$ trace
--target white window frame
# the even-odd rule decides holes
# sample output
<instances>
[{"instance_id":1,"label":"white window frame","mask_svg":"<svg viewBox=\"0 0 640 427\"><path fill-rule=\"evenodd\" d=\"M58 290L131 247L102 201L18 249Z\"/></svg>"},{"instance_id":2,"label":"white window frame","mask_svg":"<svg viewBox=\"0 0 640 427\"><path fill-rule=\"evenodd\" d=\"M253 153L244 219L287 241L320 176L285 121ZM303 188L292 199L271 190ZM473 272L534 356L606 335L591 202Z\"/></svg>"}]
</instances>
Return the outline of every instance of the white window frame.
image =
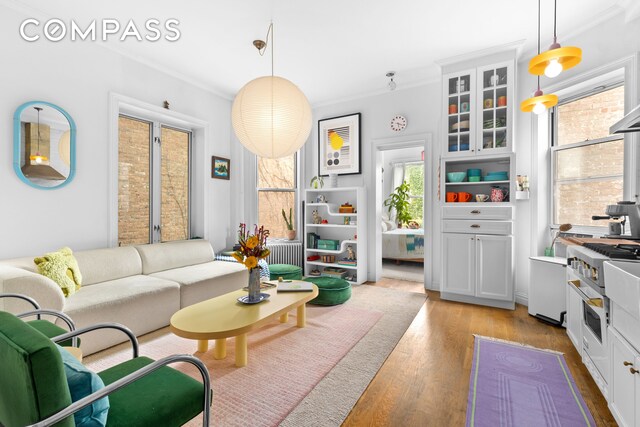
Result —
<instances>
[{"instance_id":1,"label":"white window frame","mask_svg":"<svg viewBox=\"0 0 640 427\"><path fill-rule=\"evenodd\" d=\"M407 171L407 166L412 165L422 165L423 167L423 177L424 179L425 168L424 161L420 160L418 161L410 161L402 162L404 167L404 180L406 183ZM411 199L422 199L423 209L423 217L424 215L424 192L420 195L409 195L410 200ZM423 220L424 222L424 217Z\"/></svg>"},{"instance_id":2,"label":"white window frame","mask_svg":"<svg viewBox=\"0 0 640 427\"><path fill-rule=\"evenodd\" d=\"M121 94L110 92L109 97L109 126L108 133L109 149L108 224L107 234L109 247L114 247L118 246L118 145L119 141L118 122L120 114L136 117L141 117L148 121L159 121L170 127L190 130L192 134L191 144L190 203L190 231L191 235L211 240L215 231L210 224L219 224L218 217L223 217L210 207L210 193L207 189L207 184L210 179L210 157L206 151L208 141L210 144L211 126L209 122L181 113L173 111Z\"/></svg>"},{"instance_id":3,"label":"white window frame","mask_svg":"<svg viewBox=\"0 0 640 427\"><path fill-rule=\"evenodd\" d=\"M625 85L623 74L618 78L610 78L605 76L601 82L594 81L593 83L602 83L597 86L589 90L584 90L577 89L568 93L559 101L557 106L553 107L548 117L550 134L549 139L551 145L550 149L551 153L550 158L550 177L549 182L551 187L549 193L549 205L550 209L549 218L549 222L551 229L558 229L560 224L555 222L556 199L555 194L556 172L557 167L556 154L561 151L594 145L624 139L624 135L611 135L591 140L587 140L569 144L561 145L557 145L558 125L557 121L558 113L558 107L578 100L604 92ZM607 224L604 220L601 226L590 226L578 225L573 228L571 232L581 232L589 234L601 234L607 228ZM566 180L566 182L592 182L610 178L614 178L618 176L598 176L600 177L581 178ZM623 169L622 179L624 187L628 186L625 183L627 175ZM592 215L604 215L604 208L602 212L593 212ZM626 200L624 189L622 198ZM627 155L626 148L624 155Z\"/></svg>"},{"instance_id":4,"label":"white window frame","mask_svg":"<svg viewBox=\"0 0 640 427\"><path fill-rule=\"evenodd\" d=\"M255 203L255 211L254 215L256 224L258 224L259 218L259 196L260 192L294 192L294 204L293 208L294 212L294 229L298 231L296 239L293 241L288 240L286 236L276 237L269 237L269 241L274 242L294 242L299 243L302 229L300 215L301 211L300 206L300 186L299 184L301 175L300 166L301 152L299 151L293 154L294 157L294 188L274 188L268 187L262 188L258 186L259 179L258 168L258 156L254 156L254 165L253 169L255 174L255 189L256 189L254 197Z\"/></svg>"}]
</instances>

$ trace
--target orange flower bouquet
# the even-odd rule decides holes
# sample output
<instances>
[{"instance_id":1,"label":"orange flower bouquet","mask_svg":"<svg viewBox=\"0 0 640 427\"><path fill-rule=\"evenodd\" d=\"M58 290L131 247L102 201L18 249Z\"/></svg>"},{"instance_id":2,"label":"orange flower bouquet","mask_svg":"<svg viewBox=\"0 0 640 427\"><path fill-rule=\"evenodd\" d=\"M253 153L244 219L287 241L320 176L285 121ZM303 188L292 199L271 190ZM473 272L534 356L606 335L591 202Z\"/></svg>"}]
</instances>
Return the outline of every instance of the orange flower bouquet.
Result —
<instances>
[{"instance_id":1,"label":"orange flower bouquet","mask_svg":"<svg viewBox=\"0 0 640 427\"><path fill-rule=\"evenodd\" d=\"M248 288L249 292L248 296L241 299L241 302L248 303L256 303L268 298L268 294L260 294L260 273L258 265L258 261L269 256L270 251L266 246L269 230L265 230L263 226L259 227L255 226L253 234L247 230L246 224L241 223L239 228L238 237L238 243L240 248L232 254L233 258L246 267L249 271L249 284Z\"/></svg>"}]
</instances>

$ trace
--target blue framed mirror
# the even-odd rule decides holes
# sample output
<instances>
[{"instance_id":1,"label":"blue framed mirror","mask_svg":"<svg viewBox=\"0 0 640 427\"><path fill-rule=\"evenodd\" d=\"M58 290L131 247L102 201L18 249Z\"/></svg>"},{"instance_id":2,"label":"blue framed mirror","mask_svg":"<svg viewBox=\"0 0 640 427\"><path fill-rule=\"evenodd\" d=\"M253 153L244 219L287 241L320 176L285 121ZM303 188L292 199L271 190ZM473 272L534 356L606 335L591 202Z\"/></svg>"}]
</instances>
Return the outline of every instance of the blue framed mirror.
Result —
<instances>
[{"instance_id":1,"label":"blue framed mirror","mask_svg":"<svg viewBox=\"0 0 640 427\"><path fill-rule=\"evenodd\" d=\"M33 187L47 190L60 188L71 182L75 174L76 164L76 126L70 115L59 106L43 101L30 101L19 106L14 115L14 169L19 178L27 184Z\"/></svg>"}]
</instances>

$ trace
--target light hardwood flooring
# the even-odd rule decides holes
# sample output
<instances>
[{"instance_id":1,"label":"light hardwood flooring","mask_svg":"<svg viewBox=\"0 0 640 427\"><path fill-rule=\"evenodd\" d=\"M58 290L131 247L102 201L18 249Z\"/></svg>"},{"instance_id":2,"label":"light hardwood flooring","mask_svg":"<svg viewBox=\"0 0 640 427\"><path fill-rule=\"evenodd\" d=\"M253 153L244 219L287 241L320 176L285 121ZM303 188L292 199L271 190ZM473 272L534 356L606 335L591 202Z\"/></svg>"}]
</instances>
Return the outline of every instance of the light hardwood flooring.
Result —
<instances>
[{"instance_id":1,"label":"light hardwood flooring","mask_svg":"<svg viewBox=\"0 0 640 427\"><path fill-rule=\"evenodd\" d=\"M572 374L598 426L616 426L615 422L607 407L607 403L589 374L567 336L564 328L556 328L541 323L528 314L526 307L518 305L515 311L484 307L441 300L438 292L426 291L429 297L405 334L350 413L342 426L465 426L467 399L473 352L473 334L485 335L563 352ZM382 286L417 292L425 292L421 283L390 279L384 279L378 282L365 285Z\"/></svg>"}]
</instances>

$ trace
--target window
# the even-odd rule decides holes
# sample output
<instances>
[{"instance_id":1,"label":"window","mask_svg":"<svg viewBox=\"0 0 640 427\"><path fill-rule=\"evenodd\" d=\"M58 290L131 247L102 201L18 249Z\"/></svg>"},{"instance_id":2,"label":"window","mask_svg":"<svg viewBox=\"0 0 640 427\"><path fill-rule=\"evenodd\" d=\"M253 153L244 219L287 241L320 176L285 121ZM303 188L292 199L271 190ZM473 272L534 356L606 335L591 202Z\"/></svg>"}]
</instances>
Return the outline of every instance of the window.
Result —
<instances>
[{"instance_id":1,"label":"window","mask_svg":"<svg viewBox=\"0 0 640 427\"><path fill-rule=\"evenodd\" d=\"M175 128L156 122L120 115L118 123L118 242L119 246L188 239L190 235L190 181L191 131Z\"/></svg>"},{"instance_id":2,"label":"window","mask_svg":"<svg viewBox=\"0 0 640 427\"><path fill-rule=\"evenodd\" d=\"M575 226L604 226L604 222L592 221L591 215L603 215L607 205L623 200L624 152L624 138L619 135L609 135L609 127L624 116L624 85L618 84L600 88L561 103L551 112L552 145L553 224L569 223Z\"/></svg>"},{"instance_id":3,"label":"window","mask_svg":"<svg viewBox=\"0 0 640 427\"><path fill-rule=\"evenodd\" d=\"M297 174L297 167L296 154L288 157L277 159L258 158L257 162L258 176L258 223L270 231L270 238L285 238L287 227L282 216L282 209L284 209L288 217L290 208L292 213L292 224L296 230Z\"/></svg>"},{"instance_id":4,"label":"window","mask_svg":"<svg viewBox=\"0 0 640 427\"><path fill-rule=\"evenodd\" d=\"M424 201L424 162L419 162L417 163L409 163L405 164L404 181L409 184L410 204L409 211L411 215L411 219L422 226L423 221Z\"/></svg>"}]
</instances>

